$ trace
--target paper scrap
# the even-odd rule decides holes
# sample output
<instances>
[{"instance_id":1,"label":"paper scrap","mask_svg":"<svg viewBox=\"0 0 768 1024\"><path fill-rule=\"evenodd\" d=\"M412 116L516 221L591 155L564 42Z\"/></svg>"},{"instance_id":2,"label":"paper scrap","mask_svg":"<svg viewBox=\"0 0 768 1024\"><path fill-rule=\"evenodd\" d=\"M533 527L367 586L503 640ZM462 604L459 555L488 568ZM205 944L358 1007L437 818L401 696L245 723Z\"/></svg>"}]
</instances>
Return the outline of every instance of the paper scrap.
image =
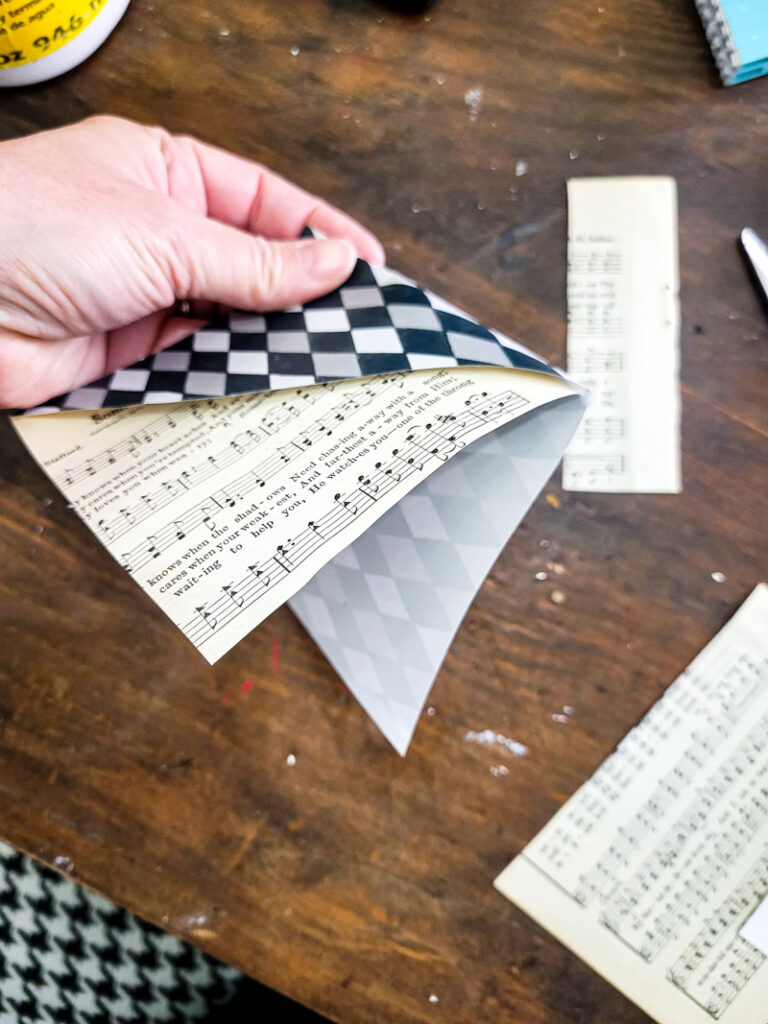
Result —
<instances>
[{"instance_id":1,"label":"paper scrap","mask_svg":"<svg viewBox=\"0 0 768 1024\"><path fill-rule=\"evenodd\" d=\"M768 1017L768 950L744 937L743 927L768 892L768 589L761 583L727 624L673 684L603 764L496 880L496 887L661 1024L766 1024Z\"/></svg>"},{"instance_id":2,"label":"paper scrap","mask_svg":"<svg viewBox=\"0 0 768 1024\"><path fill-rule=\"evenodd\" d=\"M679 301L676 189L674 179L663 177L574 178L568 182L568 322L567 359L569 375L591 388L588 410L567 451L563 462L563 488L573 491L671 493L680 492Z\"/></svg>"}]
</instances>

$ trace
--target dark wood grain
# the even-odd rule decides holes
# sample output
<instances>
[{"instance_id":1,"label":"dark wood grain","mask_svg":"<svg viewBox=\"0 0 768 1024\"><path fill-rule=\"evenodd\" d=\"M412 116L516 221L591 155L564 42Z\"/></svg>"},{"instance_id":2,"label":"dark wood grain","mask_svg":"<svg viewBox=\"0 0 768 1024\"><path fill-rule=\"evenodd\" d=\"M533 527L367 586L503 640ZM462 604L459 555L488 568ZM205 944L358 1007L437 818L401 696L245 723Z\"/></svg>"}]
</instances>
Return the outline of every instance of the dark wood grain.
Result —
<instances>
[{"instance_id":1,"label":"dark wood grain","mask_svg":"<svg viewBox=\"0 0 768 1024\"><path fill-rule=\"evenodd\" d=\"M745 223L767 235L768 81L722 89L690 0L538 2L439 0L426 17L408 18L362 0L171 4L134 0L120 29L91 61L58 82L0 95L0 133L4 138L107 111L191 132L261 160L349 210L381 234L393 265L559 363L565 358L565 179L572 175L645 173L674 174L679 185L682 292L684 492L679 496L564 495L551 483L559 508L540 498L498 562L456 638L406 760L393 754L286 608L279 611L211 669L102 549L23 450L7 423L0 424L0 837L48 863L69 856L78 880L341 1023L456 1021L462 1024L640 1024L648 1019L493 890L491 880L593 770L766 573L766 320L736 250L735 237ZM516 738L531 748L499 779L488 772L502 754L464 742L466 730L486 727ZM482 88L482 108L472 121L464 96ZM550 562L563 571L542 584L533 577ZM567 726L551 719L566 703L576 709ZM567 603L550 602L554 578Z\"/></svg>"}]
</instances>

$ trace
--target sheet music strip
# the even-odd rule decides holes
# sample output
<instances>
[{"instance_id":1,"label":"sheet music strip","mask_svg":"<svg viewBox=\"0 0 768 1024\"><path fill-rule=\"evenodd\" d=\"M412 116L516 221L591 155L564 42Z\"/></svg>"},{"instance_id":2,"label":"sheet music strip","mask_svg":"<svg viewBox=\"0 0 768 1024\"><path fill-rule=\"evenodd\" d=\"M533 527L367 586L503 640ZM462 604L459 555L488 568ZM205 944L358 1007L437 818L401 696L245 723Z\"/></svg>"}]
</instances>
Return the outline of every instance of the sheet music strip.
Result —
<instances>
[{"instance_id":1,"label":"sheet music strip","mask_svg":"<svg viewBox=\"0 0 768 1024\"><path fill-rule=\"evenodd\" d=\"M590 400L586 415L566 453L563 466L564 490L663 493L680 491L679 394L679 329L676 189L672 178L653 177L574 179L568 182L568 325L567 358L569 375L590 387Z\"/></svg>"},{"instance_id":2,"label":"sheet music strip","mask_svg":"<svg viewBox=\"0 0 768 1024\"><path fill-rule=\"evenodd\" d=\"M496 886L661 1024L765 1024L768 1019L768 956L739 933L768 895L768 587L762 583L615 751L496 880Z\"/></svg>"},{"instance_id":3,"label":"sheet music strip","mask_svg":"<svg viewBox=\"0 0 768 1024\"><path fill-rule=\"evenodd\" d=\"M551 375L494 367L453 367L429 371L405 372L294 389L160 406L150 405L117 410L60 414L55 432L46 427L46 417L16 417L13 422L25 443L109 551L212 664L296 591L414 487L471 442L528 411L575 393L571 384Z\"/></svg>"}]
</instances>

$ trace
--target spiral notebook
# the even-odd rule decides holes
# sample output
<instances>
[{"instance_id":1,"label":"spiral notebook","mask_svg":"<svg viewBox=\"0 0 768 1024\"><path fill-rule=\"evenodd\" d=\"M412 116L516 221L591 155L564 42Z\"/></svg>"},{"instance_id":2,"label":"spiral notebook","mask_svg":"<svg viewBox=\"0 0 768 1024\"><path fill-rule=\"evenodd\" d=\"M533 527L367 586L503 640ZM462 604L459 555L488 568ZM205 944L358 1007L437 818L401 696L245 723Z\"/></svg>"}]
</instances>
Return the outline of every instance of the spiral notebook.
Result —
<instances>
[{"instance_id":1,"label":"spiral notebook","mask_svg":"<svg viewBox=\"0 0 768 1024\"><path fill-rule=\"evenodd\" d=\"M736 84L768 73L768 0L695 0L701 19L724 85Z\"/></svg>"}]
</instances>

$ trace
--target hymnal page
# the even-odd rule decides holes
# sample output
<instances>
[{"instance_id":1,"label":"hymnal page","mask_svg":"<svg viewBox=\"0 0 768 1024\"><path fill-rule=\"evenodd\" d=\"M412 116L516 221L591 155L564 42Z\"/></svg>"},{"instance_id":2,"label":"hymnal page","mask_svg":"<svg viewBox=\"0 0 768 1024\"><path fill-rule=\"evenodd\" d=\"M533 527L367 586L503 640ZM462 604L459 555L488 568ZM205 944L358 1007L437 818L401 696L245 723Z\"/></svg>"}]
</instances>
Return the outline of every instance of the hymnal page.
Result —
<instances>
[{"instance_id":1,"label":"hymnal page","mask_svg":"<svg viewBox=\"0 0 768 1024\"><path fill-rule=\"evenodd\" d=\"M495 886L661 1024L765 1024L768 1020L768 964L765 949L748 940L750 930L742 931L768 895L768 587L762 583L615 751L496 880ZM751 934L760 935L759 917Z\"/></svg>"},{"instance_id":2,"label":"hymnal page","mask_svg":"<svg viewBox=\"0 0 768 1024\"><path fill-rule=\"evenodd\" d=\"M567 358L569 375L590 387L588 410L566 453L563 466L564 490L663 493L680 491L679 310L676 191L673 179L661 177L629 178L574 179L568 182L568 323Z\"/></svg>"},{"instance_id":3,"label":"hymnal page","mask_svg":"<svg viewBox=\"0 0 768 1024\"><path fill-rule=\"evenodd\" d=\"M491 367L452 367L171 405L147 405L109 411L61 413L52 429L51 417L15 417L14 424L28 448L109 551L212 664L304 585L325 564L358 537L414 487L478 438L530 411L577 392L555 375Z\"/></svg>"}]
</instances>

